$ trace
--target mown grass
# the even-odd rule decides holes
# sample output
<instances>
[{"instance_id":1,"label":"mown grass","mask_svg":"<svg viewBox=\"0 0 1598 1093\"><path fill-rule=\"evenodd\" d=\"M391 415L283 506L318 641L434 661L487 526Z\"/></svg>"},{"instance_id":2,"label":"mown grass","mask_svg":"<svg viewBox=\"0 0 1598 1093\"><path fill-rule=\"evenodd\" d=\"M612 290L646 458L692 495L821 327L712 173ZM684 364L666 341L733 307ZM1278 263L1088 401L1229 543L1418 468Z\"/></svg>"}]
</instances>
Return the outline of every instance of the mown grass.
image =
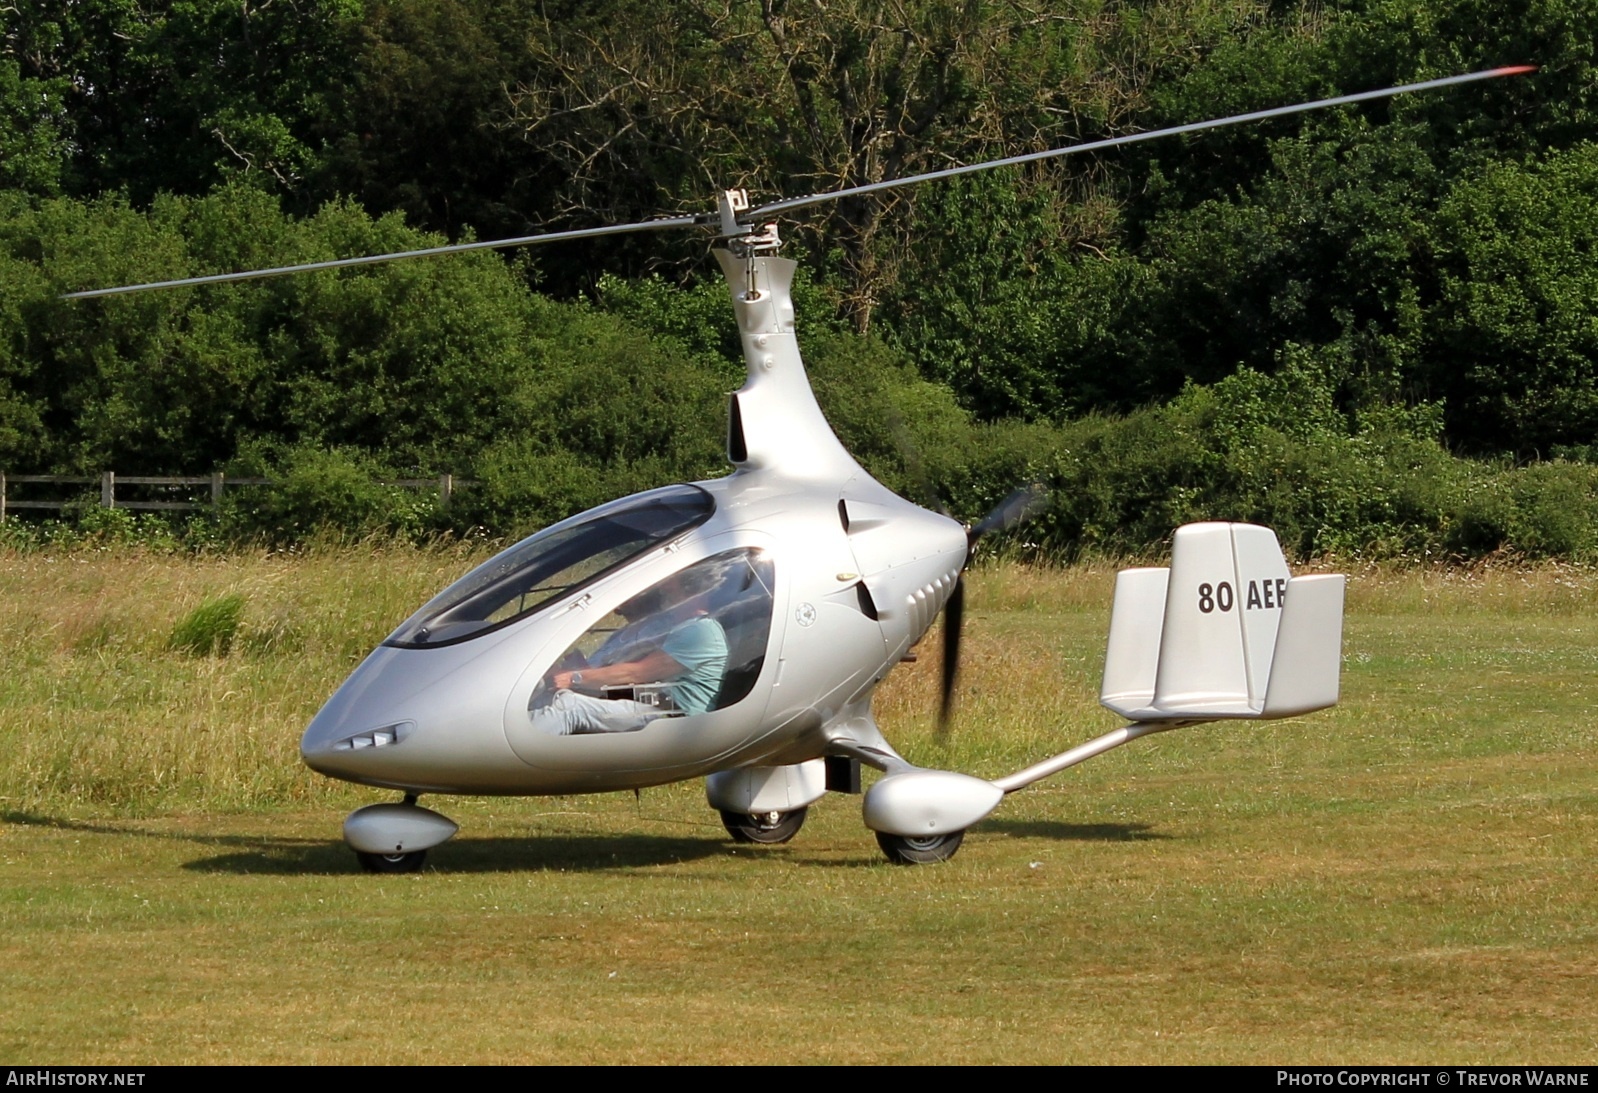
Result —
<instances>
[{"instance_id":1,"label":"mown grass","mask_svg":"<svg viewBox=\"0 0 1598 1093\"><path fill-rule=\"evenodd\" d=\"M0 593L11 620L0 641L0 1048L6 1062L1241 1062L1582 1063L1598 1060L1598 900L1590 870L1598 855L1597 572L1559 567L1357 573L1350 587L1343 704L1299 722L1183 730L1113 752L1011 798L945 866L905 869L883 863L852 799L824 799L793 844L752 850L729 844L695 784L614 796L524 800L429 800L463 824L420 876L365 877L337 838L345 810L388 795L330 783L302 770L294 748L302 726L358 656L466 564L459 552L368 549L193 559L97 553L0 557ZM1112 578L1109 566L1060 572L1002 568L974 574L958 728L947 742L932 733L936 654L894 673L878 704L887 731L913 758L995 776L1115 726L1094 701ZM235 639L225 656L173 647L172 634L199 606L239 596Z\"/></svg>"}]
</instances>

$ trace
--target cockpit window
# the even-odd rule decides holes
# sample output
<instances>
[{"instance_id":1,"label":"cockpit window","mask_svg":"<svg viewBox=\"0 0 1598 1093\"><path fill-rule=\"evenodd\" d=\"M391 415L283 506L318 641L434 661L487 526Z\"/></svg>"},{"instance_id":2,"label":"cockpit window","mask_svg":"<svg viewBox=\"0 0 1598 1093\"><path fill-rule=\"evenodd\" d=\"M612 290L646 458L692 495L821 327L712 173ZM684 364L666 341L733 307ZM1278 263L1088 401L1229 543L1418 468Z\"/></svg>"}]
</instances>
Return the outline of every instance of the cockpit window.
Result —
<instances>
[{"instance_id":1,"label":"cockpit window","mask_svg":"<svg viewBox=\"0 0 1598 1093\"><path fill-rule=\"evenodd\" d=\"M528 615L671 538L706 521L714 511L714 501L704 490L679 484L614 502L543 530L495 556L447 588L408 619L383 644L407 648L428 648L454 643L492 631Z\"/></svg>"},{"instance_id":2,"label":"cockpit window","mask_svg":"<svg viewBox=\"0 0 1598 1093\"><path fill-rule=\"evenodd\" d=\"M741 548L714 555L668 576L599 619L555 663L530 696L529 717L536 731L557 736L636 732L664 719L706 713L731 706L749 697L764 665L774 611L773 562L759 548Z\"/></svg>"}]
</instances>

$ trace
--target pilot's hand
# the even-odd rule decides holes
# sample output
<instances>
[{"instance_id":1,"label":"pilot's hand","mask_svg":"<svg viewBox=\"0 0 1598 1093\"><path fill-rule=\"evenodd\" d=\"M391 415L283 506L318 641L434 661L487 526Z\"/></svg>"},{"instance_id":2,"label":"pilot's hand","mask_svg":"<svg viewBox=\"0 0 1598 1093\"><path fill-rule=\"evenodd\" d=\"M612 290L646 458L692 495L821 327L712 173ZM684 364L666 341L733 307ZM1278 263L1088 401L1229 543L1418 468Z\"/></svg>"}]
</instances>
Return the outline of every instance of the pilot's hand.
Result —
<instances>
[{"instance_id":1,"label":"pilot's hand","mask_svg":"<svg viewBox=\"0 0 1598 1093\"><path fill-rule=\"evenodd\" d=\"M553 674L551 678L553 686L557 689L570 689L573 683L573 677L576 676L580 677L580 673L569 671L561 671Z\"/></svg>"}]
</instances>

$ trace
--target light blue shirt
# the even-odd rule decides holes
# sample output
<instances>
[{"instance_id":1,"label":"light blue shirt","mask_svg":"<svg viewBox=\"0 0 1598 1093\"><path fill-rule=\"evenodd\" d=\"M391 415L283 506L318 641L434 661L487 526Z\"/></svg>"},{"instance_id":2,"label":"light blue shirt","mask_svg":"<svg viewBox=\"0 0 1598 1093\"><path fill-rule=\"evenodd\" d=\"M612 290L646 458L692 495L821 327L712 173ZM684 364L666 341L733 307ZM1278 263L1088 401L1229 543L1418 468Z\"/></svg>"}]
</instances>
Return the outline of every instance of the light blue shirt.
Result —
<instances>
[{"instance_id":1,"label":"light blue shirt","mask_svg":"<svg viewBox=\"0 0 1598 1093\"><path fill-rule=\"evenodd\" d=\"M685 670L670 681L673 702L685 713L696 714L708 711L719 692L728 656L728 646L724 630L718 622L708 617L698 617L688 621L671 632L660 647Z\"/></svg>"}]
</instances>

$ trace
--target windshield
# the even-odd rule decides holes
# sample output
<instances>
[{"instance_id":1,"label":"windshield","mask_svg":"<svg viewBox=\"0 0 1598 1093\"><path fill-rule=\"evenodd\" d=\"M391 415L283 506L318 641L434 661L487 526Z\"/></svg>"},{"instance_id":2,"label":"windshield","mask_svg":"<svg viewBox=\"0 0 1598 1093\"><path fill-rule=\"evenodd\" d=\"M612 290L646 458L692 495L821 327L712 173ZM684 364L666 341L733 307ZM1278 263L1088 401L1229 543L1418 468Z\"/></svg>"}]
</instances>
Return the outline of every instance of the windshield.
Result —
<instances>
[{"instance_id":1,"label":"windshield","mask_svg":"<svg viewBox=\"0 0 1598 1093\"><path fill-rule=\"evenodd\" d=\"M500 553L447 588L400 626L383 644L408 648L424 648L452 644L494 630L528 615L671 538L706 521L715 509L711 496L695 486L679 485L641 494L612 503L546 529Z\"/></svg>"}]
</instances>

